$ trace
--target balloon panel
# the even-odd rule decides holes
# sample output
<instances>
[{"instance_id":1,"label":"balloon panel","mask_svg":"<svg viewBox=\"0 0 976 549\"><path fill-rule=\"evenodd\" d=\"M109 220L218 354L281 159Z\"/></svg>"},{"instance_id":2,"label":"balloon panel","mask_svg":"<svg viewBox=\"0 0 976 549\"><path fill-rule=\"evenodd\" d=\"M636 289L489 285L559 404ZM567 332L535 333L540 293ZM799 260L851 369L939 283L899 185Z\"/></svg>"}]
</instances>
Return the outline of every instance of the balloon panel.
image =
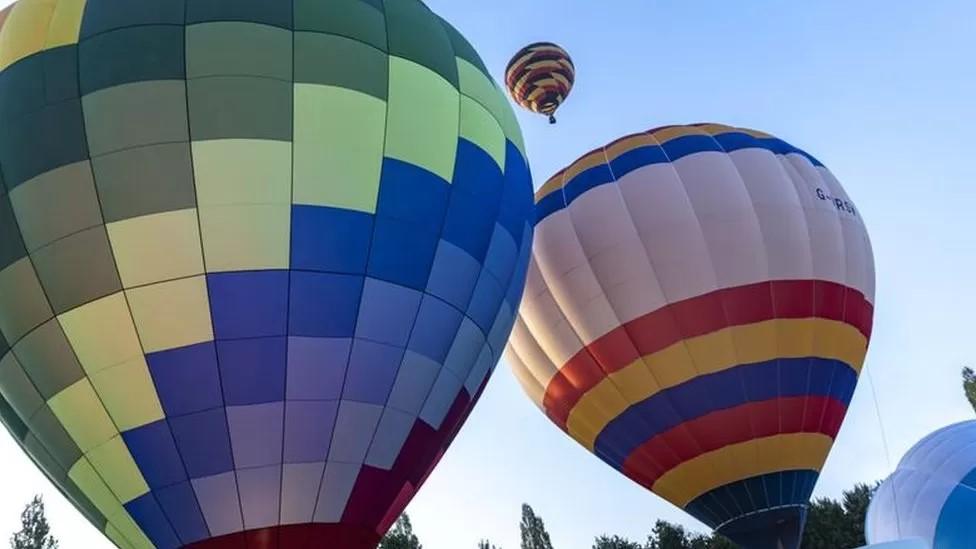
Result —
<instances>
[{"instance_id":1,"label":"balloon panel","mask_svg":"<svg viewBox=\"0 0 976 549\"><path fill-rule=\"evenodd\" d=\"M976 535L972 519L976 504L976 421L968 421L941 429L929 435L913 447L900 462L895 472L878 487L868 512L865 527L868 540L874 543L917 537L934 549L943 549L967 546Z\"/></svg>"},{"instance_id":2,"label":"balloon panel","mask_svg":"<svg viewBox=\"0 0 976 549\"><path fill-rule=\"evenodd\" d=\"M485 384L508 336L522 291L532 234L531 181L515 116L474 50L453 28L415 0L182 1L22 0L0 13L0 412L9 431L65 495L120 547L356 547L374 545L438 461Z\"/></svg>"},{"instance_id":3,"label":"balloon panel","mask_svg":"<svg viewBox=\"0 0 976 549\"><path fill-rule=\"evenodd\" d=\"M549 180L537 193L536 239L524 297L508 348L513 368L526 391L553 422L607 463L727 535L764 527L761 511L777 508L796 511L788 520L802 522L804 508L846 412L867 349L873 311L874 275L870 244L860 215L835 178L816 158L768 134L713 124L662 128L626 137L589 153Z\"/></svg>"}]
</instances>

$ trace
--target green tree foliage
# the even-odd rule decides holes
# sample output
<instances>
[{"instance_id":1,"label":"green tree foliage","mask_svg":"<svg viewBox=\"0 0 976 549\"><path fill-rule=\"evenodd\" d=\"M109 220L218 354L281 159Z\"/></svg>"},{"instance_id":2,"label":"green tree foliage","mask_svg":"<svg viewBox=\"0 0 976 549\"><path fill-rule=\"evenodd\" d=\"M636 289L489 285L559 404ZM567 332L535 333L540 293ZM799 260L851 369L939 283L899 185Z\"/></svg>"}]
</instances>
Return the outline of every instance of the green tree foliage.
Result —
<instances>
[{"instance_id":1,"label":"green tree foliage","mask_svg":"<svg viewBox=\"0 0 976 549\"><path fill-rule=\"evenodd\" d=\"M33 500L27 505L21 515L22 529L12 536L10 543L12 549L58 549L58 542L50 533L50 526L46 518L43 500L40 496L35 496Z\"/></svg>"},{"instance_id":2,"label":"green tree foliage","mask_svg":"<svg viewBox=\"0 0 976 549\"><path fill-rule=\"evenodd\" d=\"M646 549L736 549L736 546L721 536L717 535L708 536L689 532L681 526L662 521L657 521L647 541Z\"/></svg>"},{"instance_id":3,"label":"green tree foliage","mask_svg":"<svg viewBox=\"0 0 976 549\"><path fill-rule=\"evenodd\" d=\"M803 549L828 549L858 547L865 545L864 524L869 504L878 484L872 485L858 484L850 490L844 492L840 502L824 498L818 499L811 504L802 545Z\"/></svg>"},{"instance_id":4,"label":"green tree foliage","mask_svg":"<svg viewBox=\"0 0 976 549\"><path fill-rule=\"evenodd\" d=\"M639 544L615 535L611 537L605 536L601 536L596 539L593 546L593 549L645 549Z\"/></svg>"},{"instance_id":5,"label":"green tree foliage","mask_svg":"<svg viewBox=\"0 0 976 549\"><path fill-rule=\"evenodd\" d=\"M478 549L501 549L493 544L488 540L481 540L478 544Z\"/></svg>"},{"instance_id":6,"label":"green tree foliage","mask_svg":"<svg viewBox=\"0 0 976 549\"><path fill-rule=\"evenodd\" d=\"M520 525L521 541L521 549L553 549L549 534L546 529L542 518L536 515L532 508L527 504L522 504L522 517Z\"/></svg>"},{"instance_id":7,"label":"green tree foliage","mask_svg":"<svg viewBox=\"0 0 976 549\"><path fill-rule=\"evenodd\" d=\"M417 536L413 533L411 522L407 514L402 514L391 529L382 539L379 545L378 549L423 549Z\"/></svg>"},{"instance_id":8,"label":"green tree foliage","mask_svg":"<svg viewBox=\"0 0 976 549\"><path fill-rule=\"evenodd\" d=\"M963 385L965 394L972 407L976 410L976 373L971 367L966 367L962 369Z\"/></svg>"},{"instance_id":9,"label":"green tree foliage","mask_svg":"<svg viewBox=\"0 0 976 549\"><path fill-rule=\"evenodd\" d=\"M661 520L657 521L647 542L647 549L689 549L690 545L689 534L682 526L673 524Z\"/></svg>"}]
</instances>

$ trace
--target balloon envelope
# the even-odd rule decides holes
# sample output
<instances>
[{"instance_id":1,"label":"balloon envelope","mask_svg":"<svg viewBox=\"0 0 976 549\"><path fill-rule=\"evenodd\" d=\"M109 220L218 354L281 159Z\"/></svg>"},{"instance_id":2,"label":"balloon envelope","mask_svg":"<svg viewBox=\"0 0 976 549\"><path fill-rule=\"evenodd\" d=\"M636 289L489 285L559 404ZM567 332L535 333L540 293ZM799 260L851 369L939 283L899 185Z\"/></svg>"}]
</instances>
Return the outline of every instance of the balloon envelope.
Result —
<instances>
[{"instance_id":1,"label":"balloon envelope","mask_svg":"<svg viewBox=\"0 0 976 549\"><path fill-rule=\"evenodd\" d=\"M549 116L550 123L555 123L554 114L571 92L575 79L575 67L568 53L558 45L548 42L538 42L527 46L515 54L506 68L506 81L510 94L517 104L530 111Z\"/></svg>"},{"instance_id":2,"label":"balloon envelope","mask_svg":"<svg viewBox=\"0 0 976 549\"><path fill-rule=\"evenodd\" d=\"M907 539L905 540L874 544L863 547L859 549L931 549L931 546L920 539Z\"/></svg>"},{"instance_id":3,"label":"balloon envelope","mask_svg":"<svg viewBox=\"0 0 976 549\"><path fill-rule=\"evenodd\" d=\"M848 407L867 348L873 312L874 274L870 245L860 214L831 173L816 158L767 134L717 124L668 127L628 136L583 156L538 190L535 244L524 298L508 349L509 361L528 395L560 428L613 467L748 548L797 547L809 497Z\"/></svg>"},{"instance_id":4,"label":"balloon envelope","mask_svg":"<svg viewBox=\"0 0 976 549\"><path fill-rule=\"evenodd\" d=\"M120 548L372 547L416 492L470 411L505 344L521 294L531 241L531 183L517 122L504 96L469 43L418 0L153 0L22 0L0 13L0 416L17 441L66 496Z\"/></svg>"},{"instance_id":5,"label":"balloon envelope","mask_svg":"<svg viewBox=\"0 0 976 549\"><path fill-rule=\"evenodd\" d=\"M869 508L866 520L866 536L872 544L917 536L933 549L946 549L972 546L976 533L976 523L973 519L976 514L976 421L968 421L941 429L925 437L910 450L901 461L896 470L878 489Z\"/></svg>"}]
</instances>

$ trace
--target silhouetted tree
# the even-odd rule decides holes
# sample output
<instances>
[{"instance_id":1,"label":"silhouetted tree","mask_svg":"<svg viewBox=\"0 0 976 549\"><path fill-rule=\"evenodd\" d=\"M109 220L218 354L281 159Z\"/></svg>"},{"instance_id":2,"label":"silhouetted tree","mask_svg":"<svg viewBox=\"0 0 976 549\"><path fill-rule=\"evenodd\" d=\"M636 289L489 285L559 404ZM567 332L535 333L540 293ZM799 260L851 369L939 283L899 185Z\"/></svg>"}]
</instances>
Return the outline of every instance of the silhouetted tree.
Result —
<instances>
[{"instance_id":1,"label":"silhouetted tree","mask_svg":"<svg viewBox=\"0 0 976 549\"><path fill-rule=\"evenodd\" d=\"M604 536L597 537L594 542L593 549L644 549L640 544L615 535L611 537Z\"/></svg>"},{"instance_id":2,"label":"silhouetted tree","mask_svg":"<svg viewBox=\"0 0 976 549\"><path fill-rule=\"evenodd\" d=\"M394 525L390 530L382 539L379 545L378 549L423 549L417 536L412 532L412 525L408 515L404 513L398 519Z\"/></svg>"},{"instance_id":3,"label":"silhouetted tree","mask_svg":"<svg viewBox=\"0 0 976 549\"><path fill-rule=\"evenodd\" d=\"M821 497L811 503L801 549L847 549L865 545L864 522L871 499L880 483L868 484L859 483L849 490L843 492L839 501ZM601 535L594 540L593 549L739 549L735 544L719 534L705 535L689 531L682 526L664 521L657 521L644 545L616 536ZM542 521L527 504L523 504L521 525L522 549L552 549L549 536ZM486 541L479 543L479 549L496 549Z\"/></svg>"},{"instance_id":4,"label":"silhouetted tree","mask_svg":"<svg viewBox=\"0 0 976 549\"><path fill-rule=\"evenodd\" d=\"M50 526L46 518L44 504L41 496L35 496L21 514L21 529L11 537L10 544L12 549L58 549L58 542L50 533Z\"/></svg>"},{"instance_id":5,"label":"silhouetted tree","mask_svg":"<svg viewBox=\"0 0 976 549\"><path fill-rule=\"evenodd\" d=\"M971 367L966 367L962 369L963 385L965 394L972 407L976 410L976 373Z\"/></svg>"},{"instance_id":6,"label":"silhouetted tree","mask_svg":"<svg viewBox=\"0 0 976 549\"><path fill-rule=\"evenodd\" d=\"M864 524L869 504L878 484L870 485L859 483L853 488L843 492L840 502L821 497L811 504L803 541L802 549L819 549L860 547L866 544L864 533Z\"/></svg>"},{"instance_id":7,"label":"silhouetted tree","mask_svg":"<svg viewBox=\"0 0 976 549\"><path fill-rule=\"evenodd\" d=\"M478 549L500 549L502 548L496 546L489 541L487 540L481 540L478 544Z\"/></svg>"},{"instance_id":8,"label":"silhouetted tree","mask_svg":"<svg viewBox=\"0 0 976 549\"><path fill-rule=\"evenodd\" d=\"M549 534L546 529L542 518L536 515L531 507L527 504L522 504L522 517L520 525L521 543L521 549L553 549Z\"/></svg>"},{"instance_id":9,"label":"silhouetted tree","mask_svg":"<svg viewBox=\"0 0 976 549\"><path fill-rule=\"evenodd\" d=\"M659 520L656 523L647 541L646 545L647 549L691 549L689 534L682 526Z\"/></svg>"},{"instance_id":10,"label":"silhouetted tree","mask_svg":"<svg viewBox=\"0 0 976 549\"><path fill-rule=\"evenodd\" d=\"M719 534L707 535L699 534L687 531L684 527L663 521L658 521L647 541L646 549L740 549L734 544Z\"/></svg>"}]
</instances>

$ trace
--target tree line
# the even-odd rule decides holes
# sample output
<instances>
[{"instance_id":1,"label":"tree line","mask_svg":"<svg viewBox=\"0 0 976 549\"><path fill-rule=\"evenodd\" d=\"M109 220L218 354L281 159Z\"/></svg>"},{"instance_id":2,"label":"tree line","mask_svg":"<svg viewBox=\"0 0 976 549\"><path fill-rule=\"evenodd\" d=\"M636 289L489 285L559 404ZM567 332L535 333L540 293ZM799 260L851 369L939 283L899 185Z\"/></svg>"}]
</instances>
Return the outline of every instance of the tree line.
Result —
<instances>
[{"instance_id":1,"label":"tree line","mask_svg":"<svg viewBox=\"0 0 976 549\"><path fill-rule=\"evenodd\" d=\"M840 501L822 497L811 502L801 549L844 549L858 547L866 544L864 536L864 522L868 506L874 491L879 484L874 485L860 484L842 494ZM596 537L592 544L592 549L737 549L734 544L718 534L706 535L690 531L679 525L659 520L653 525L645 541L635 541L616 535L607 534ZM520 525L520 549L554 549L549 533L542 518L527 504L523 504ZM409 517L404 513L381 542L379 549L424 549L414 532ZM477 544L477 549L503 549L484 538Z\"/></svg>"}]
</instances>

